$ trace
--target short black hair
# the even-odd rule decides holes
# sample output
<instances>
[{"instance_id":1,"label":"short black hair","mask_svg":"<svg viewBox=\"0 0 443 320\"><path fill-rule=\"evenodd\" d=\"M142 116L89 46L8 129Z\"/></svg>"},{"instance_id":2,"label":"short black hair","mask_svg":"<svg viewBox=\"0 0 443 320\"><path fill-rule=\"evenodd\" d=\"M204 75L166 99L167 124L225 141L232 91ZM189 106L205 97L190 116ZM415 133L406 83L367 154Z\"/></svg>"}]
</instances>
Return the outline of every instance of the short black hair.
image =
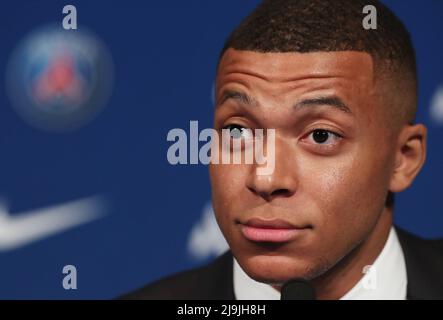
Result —
<instances>
[{"instance_id":1,"label":"short black hair","mask_svg":"<svg viewBox=\"0 0 443 320\"><path fill-rule=\"evenodd\" d=\"M364 0L264 0L258 6L231 34L225 43L220 55L220 60L227 49L245 50L263 53L278 52L293 52L304 53L320 51L359 51L368 53L372 56L376 70L389 71L389 79L394 79L395 85L395 95L406 95L398 108L391 112L390 116L411 124L415 119L417 104L417 77L415 53L409 33L403 24L390 9L378 1ZM362 24L364 16L363 8L368 5L373 5L377 10L377 29L366 30Z\"/></svg>"}]
</instances>

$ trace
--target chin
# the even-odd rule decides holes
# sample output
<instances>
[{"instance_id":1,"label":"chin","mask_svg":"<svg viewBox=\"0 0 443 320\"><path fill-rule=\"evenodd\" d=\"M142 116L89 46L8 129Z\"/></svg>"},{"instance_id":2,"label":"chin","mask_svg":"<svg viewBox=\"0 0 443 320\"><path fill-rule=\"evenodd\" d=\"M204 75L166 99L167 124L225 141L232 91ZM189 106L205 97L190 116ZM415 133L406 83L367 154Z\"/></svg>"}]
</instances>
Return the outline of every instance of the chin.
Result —
<instances>
[{"instance_id":1,"label":"chin","mask_svg":"<svg viewBox=\"0 0 443 320\"><path fill-rule=\"evenodd\" d=\"M261 255L255 255L257 256L243 257L239 257L237 260L245 272L253 279L260 282L276 285L280 285L294 278L301 278L309 280L320 274L323 268L317 267L311 261L298 258L283 256Z\"/></svg>"}]
</instances>

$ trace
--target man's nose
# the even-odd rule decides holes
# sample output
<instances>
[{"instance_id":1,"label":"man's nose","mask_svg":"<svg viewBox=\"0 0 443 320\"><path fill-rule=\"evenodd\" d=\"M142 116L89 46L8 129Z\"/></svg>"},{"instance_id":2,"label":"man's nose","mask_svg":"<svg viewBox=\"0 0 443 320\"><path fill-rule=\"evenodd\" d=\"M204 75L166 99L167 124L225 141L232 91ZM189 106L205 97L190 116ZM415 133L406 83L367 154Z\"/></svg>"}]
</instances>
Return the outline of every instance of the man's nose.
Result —
<instances>
[{"instance_id":1,"label":"man's nose","mask_svg":"<svg viewBox=\"0 0 443 320\"><path fill-rule=\"evenodd\" d=\"M276 198L286 198L291 196L296 192L297 186L295 158L292 156L293 150L288 142L276 138L275 143L275 163L274 170L267 175L259 174L257 173L260 172L259 168L267 165L265 164L261 165L257 164L251 165L249 174L246 183L247 188L252 192L269 202Z\"/></svg>"}]
</instances>

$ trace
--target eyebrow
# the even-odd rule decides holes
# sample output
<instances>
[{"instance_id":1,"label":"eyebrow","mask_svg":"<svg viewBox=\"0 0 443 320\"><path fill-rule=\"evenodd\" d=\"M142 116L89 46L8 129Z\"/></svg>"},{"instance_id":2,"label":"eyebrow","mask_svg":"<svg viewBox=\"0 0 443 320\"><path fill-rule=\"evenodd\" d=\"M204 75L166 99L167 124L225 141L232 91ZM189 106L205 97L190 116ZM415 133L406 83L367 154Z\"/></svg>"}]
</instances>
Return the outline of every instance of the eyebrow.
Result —
<instances>
[{"instance_id":1,"label":"eyebrow","mask_svg":"<svg viewBox=\"0 0 443 320\"><path fill-rule=\"evenodd\" d=\"M331 96L317 97L309 99L305 99L295 104L294 108L297 109L313 106L319 105L323 105L330 106L336 108L341 111L349 114L353 114L352 113L349 107L344 103L342 99L337 96L333 95Z\"/></svg>"},{"instance_id":2,"label":"eyebrow","mask_svg":"<svg viewBox=\"0 0 443 320\"><path fill-rule=\"evenodd\" d=\"M255 99L246 94L246 93L230 89L231 90L225 90L222 95L220 99L220 103L218 103L218 105L222 105L223 103L229 99L232 99L241 103L248 106L257 106L259 102Z\"/></svg>"},{"instance_id":3,"label":"eyebrow","mask_svg":"<svg viewBox=\"0 0 443 320\"><path fill-rule=\"evenodd\" d=\"M304 99L298 102L294 105L294 109L300 109L313 106L330 106L335 108L345 113L352 114L350 108L345 104L341 98L335 95L329 96L320 96L314 98ZM235 90L230 89L224 91L220 99L220 103L217 105L221 105L229 99L232 99L239 102L244 105L249 106L255 106L259 105L258 101L254 98L250 96L243 92Z\"/></svg>"}]
</instances>

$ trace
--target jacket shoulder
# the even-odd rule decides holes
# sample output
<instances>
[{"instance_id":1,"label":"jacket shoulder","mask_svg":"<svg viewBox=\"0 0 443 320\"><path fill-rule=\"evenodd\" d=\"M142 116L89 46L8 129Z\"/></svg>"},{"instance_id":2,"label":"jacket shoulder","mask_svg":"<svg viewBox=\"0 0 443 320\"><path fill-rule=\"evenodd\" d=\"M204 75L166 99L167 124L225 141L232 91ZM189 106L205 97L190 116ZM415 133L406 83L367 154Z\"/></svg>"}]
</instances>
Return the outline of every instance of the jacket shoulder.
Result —
<instances>
[{"instance_id":1,"label":"jacket shoulder","mask_svg":"<svg viewBox=\"0 0 443 320\"><path fill-rule=\"evenodd\" d=\"M119 299L128 300L223 300L234 299L232 270L233 262L232 254L228 251L208 265L183 272L161 279L120 297Z\"/></svg>"},{"instance_id":2,"label":"jacket shoulder","mask_svg":"<svg viewBox=\"0 0 443 320\"><path fill-rule=\"evenodd\" d=\"M423 239L397 228L397 233L404 253L408 278L408 296L412 299L443 299L443 239Z\"/></svg>"}]
</instances>

